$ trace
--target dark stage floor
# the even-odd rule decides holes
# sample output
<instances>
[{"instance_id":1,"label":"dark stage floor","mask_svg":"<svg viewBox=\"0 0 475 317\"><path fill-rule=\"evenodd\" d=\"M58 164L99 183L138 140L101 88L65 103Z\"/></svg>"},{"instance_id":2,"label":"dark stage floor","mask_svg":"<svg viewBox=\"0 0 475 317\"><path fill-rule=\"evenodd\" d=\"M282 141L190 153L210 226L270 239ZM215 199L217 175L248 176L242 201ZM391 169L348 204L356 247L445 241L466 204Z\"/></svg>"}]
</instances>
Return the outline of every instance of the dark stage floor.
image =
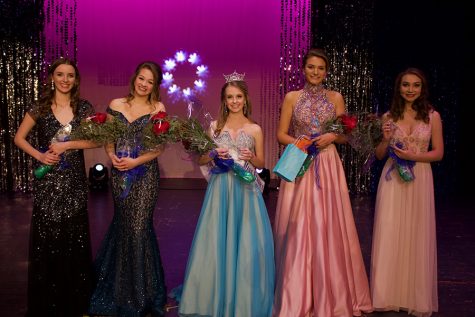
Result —
<instances>
[{"instance_id":1,"label":"dark stage floor","mask_svg":"<svg viewBox=\"0 0 475 317\"><path fill-rule=\"evenodd\" d=\"M438 274L439 280L439 313L432 315L436 317L454 317L475 316L475 215L472 198L444 197L437 201ZM181 283L184 273L187 257L204 194L204 184L199 180L162 180L158 205L156 209L154 222L159 241L163 263L165 269L167 286L170 289ZM27 258L29 223L31 214L32 202L31 196L25 194L3 195L0 198L0 312L2 316L14 317L23 316L26 310ZM93 251L95 254L112 217L113 208L109 190L105 192L91 192L89 207ZM373 197L364 196L352 198L354 213L364 258L367 268L370 260L372 227L373 221ZM265 197L271 221L273 221L278 190L271 190L269 195ZM375 313L367 316L376 317L408 316L404 313ZM172 308L166 317L177 316L177 310Z\"/></svg>"}]
</instances>

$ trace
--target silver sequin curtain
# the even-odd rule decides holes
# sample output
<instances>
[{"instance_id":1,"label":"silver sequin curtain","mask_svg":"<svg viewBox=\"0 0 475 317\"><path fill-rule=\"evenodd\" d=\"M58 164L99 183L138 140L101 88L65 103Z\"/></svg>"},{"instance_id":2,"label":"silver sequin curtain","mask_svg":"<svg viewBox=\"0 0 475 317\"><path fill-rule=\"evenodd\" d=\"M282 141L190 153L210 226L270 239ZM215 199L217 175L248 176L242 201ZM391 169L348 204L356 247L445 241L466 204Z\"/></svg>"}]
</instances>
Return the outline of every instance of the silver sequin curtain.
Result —
<instances>
[{"instance_id":1,"label":"silver sequin curtain","mask_svg":"<svg viewBox=\"0 0 475 317\"><path fill-rule=\"evenodd\" d=\"M280 46L280 76L279 95L275 94L279 99L275 105L276 123L276 132L280 114L280 107L286 93L293 90L301 89L305 83L301 67L303 55L309 50L312 39L311 23L312 17L312 9L311 0L293 0L295 1L281 0L281 23ZM276 157L275 164L282 151L284 146L279 146L275 140L275 147L271 150L277 151L278 157ZM273 178L278 177L273 174Z\"/></svg>"},{"instance_id":2,"label":"silver sequin curtain","mask_svg":"<svg viewBox=\"0 0 475 317\"><path fill-rule=\"evenodd\" d=\"M76 0L45 0L43 9L44 13L44 25L42 41L42 49L44 53L44 70L47 70L48 65L58 58L63 57L69 58L75 61L77 60L77 35L76 31L77 23L77 19L76 15L77 5Z\"/></svg>"},{"instance_id":3,"label":"silver sequin curtain","mask_svg":"<svg viewBox=\"0 0 475 317\"><path fill-rule=\"evenodd\" d=\"M76 1L25 1L5 0L0 3L1 16L0 33L0 100L1 107L0 116L0 192L25 191L30 191L32 187L32 158L15 146L13 142L14 136L26 112L37 100L42 82L48 66L53 60L61 56L76 59ZM35 136L31 135L31 143L35 145Z\"/></svg>"},{"instance_id":4,"label":"silver sequin curtain","mask_svg":"<svg viewBox=\"0 0 475 317\"><path fill-rule=\"evenodd\" d=\"M344 96L347 112L354 113L360 113L379 112L373 101L373 55L372 51L373 43L373 0L358 0L354 1L314 1L316 12L312 29L314 30L313 46L326 49L330 62L329 73L324 85L329 89L338 91ZM365 159L360 157L349 145L339 145L338 149L342 159L350 192L354 194L362 194L371 192L374 176L370 170L365 170Z\"/></svg>"},{"instance_id":5,"label":"silver sequin curtain","mask_svg":"<svg viewBox=\"0 0 475 317\"><path fill-rule=\"evenodd\" d=\"M0 192L19 190L27 191L31 189L31 160L29 156L15 146L13 140L17 129L23 118L26 109L33 104L38 95L38 77L41 67L41 53L40 44L41 40L42 18L41 11L42 1L2 1L0 7L2 18L0 24L0 137Z\"/></svg>"}]
</instances>

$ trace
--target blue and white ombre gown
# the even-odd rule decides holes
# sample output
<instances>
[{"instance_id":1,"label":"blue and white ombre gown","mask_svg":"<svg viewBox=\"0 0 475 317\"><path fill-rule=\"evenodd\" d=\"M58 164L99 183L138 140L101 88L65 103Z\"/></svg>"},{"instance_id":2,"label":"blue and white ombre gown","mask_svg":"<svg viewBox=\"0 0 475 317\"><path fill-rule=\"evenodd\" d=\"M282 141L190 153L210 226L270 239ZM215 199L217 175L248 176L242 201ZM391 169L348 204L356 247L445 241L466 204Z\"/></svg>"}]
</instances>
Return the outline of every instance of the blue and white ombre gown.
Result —
<instances>
[{"instance_id":1,"label":"blue and white ombre gown","mask_svg":"<svg viewBox=\"0 0 475 317\"><path fill-rule=\"evenodd\" d=\"M244 182L231 172L211 175L190 251L179 309L179 316L247 317L270 317L272 312L274 285L274 252L272 231L266 207L261 194L261 188L258 183L259 177L251 184ZM254 138L241 130L234 141L228 131L222 131L220 135L214 138L219 147L226 147L235 161L243 165L243 161L238 160L238 149L245 147L254 150Z\"/></svg>"}]
</instances>

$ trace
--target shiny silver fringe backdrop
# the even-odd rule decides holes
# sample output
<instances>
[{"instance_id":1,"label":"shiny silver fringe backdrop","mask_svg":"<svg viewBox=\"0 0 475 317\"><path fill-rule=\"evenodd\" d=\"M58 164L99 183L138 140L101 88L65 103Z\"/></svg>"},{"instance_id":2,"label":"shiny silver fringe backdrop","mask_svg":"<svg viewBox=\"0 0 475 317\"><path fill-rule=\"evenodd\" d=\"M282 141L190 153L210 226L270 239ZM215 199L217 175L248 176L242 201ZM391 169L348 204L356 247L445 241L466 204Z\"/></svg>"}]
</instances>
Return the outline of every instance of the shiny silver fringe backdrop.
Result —
<instances>
[{"instance_id":1,"label":"shiny silver fringe backdrop","mask_svg":"<svg viewBox=\"0 0 475 317\"><path fill-rule=\"evenodd\" d=\"M31 160L27 154L17 148L13 142L14 136L27 108L34 103L38 95L38 76L40 72L42 56L40 46L40 41L42 26L42 1L2 1L0 8L1 15L0 30L0 150L0 192L19 190L28 191L31 187Z\"/></svg>"},{"instance_id":2,"label":"shiny silver fringe backdrop","mask_svg":"<svg viewBox=\"0 0 475 317\"><path fill-rule=\"evenodd\" d=\"M280 116L280 108L285 94L289 91L301 88L304 83L300 66L302 62L302 57L309 48L311 40L311 0L281 0L281 19L280 24L281 28L280 39L280 72L278 75L274 73L264 73L263 77L261 90L262 104L267 108L260 111L269 115L262 123L262 127L266 133L266 142L265 149L267 166L272 171L283 149L278 143L276 139L276 134ZM272 178L277 179L276 175L272 174ZM279 94L275 93L278 88Z\"/></svg>"},{"instance_id":3,"label":"shiny silver fringe backdrop","mask_svg":"<svg viewBox=\"0 0 475 317\"><path fill-rule=\"evenodd\" d=\"M44 70L47 70L48 65L56 59L60 57L65 57L77 61L77 35L76 31L77 25L77 16L76 18L77 5L76 0L44 0L44 24L42 48L44 52Z\"/></svg>"},{"instance_id":4,"label":"shiny silver fringe backdrop","mask_svg":"<svg viewBox=\"0 0 475 317\"><path fill-rule=\"evenodd\" d=\"M32 158L16 147L13 142L14 136L27 110L36 102L48 65L55 59L62 56L76 60L76 1L56 1L52 0L42 1L4 1L1 4L2 21L0 25L1 42L0 59L0 100L1 104L0 119L0 192L23 191L30 191L32 187ZM35 145L35 137L32 135L31 142Z\"/></svg>"},{"instance_id":5,"label":"shiny silver fringe backdrop","mask_svg":"<svg viewBox=\"0 0 475 317\"><path fill-rule=\"evenodd\" d=\"M274 93L274 98L279 98L277 102L272 106L276 107L269 109L276 121L276 124L273 141L275 145L270 153L277 155L274 161L274 166L283 150L284 147L279 145L276 140L276 134L279 118L280 120L280 108L285 95L289 91L301 89L304 85L305 81L302 75L302 59L306 52L309 50L312 38L311 28L312 12L311 0L296 0L292 1L286 0L281 0L281 23L280 46L280 74L279 95ZM274 179L277 176L273 175Z\"/></svg>"},{"instance_id":6,"label":"shiny silver fringe backdrop","mask_svg":"<svg viewBox=\"0 0 475 317\"><path fill-rule=\"evenodd\" d=\"M339 91L344 96L347 112L353 113L378 112L378 108L373 102L373 57L372 53L373 15L373 0L357 0L353 1L316 1L316 15L313 26L314 36L314 47L324 48L328 55L330 63L329 73L326 80L325 85L328 89ZM339 145L338 149L342 159L350 192L354 194L368 193L372 191L372 183L375 177L370 170L365 168L365 159L359 157L349 145Z\"/></svg>"}]
</instances>

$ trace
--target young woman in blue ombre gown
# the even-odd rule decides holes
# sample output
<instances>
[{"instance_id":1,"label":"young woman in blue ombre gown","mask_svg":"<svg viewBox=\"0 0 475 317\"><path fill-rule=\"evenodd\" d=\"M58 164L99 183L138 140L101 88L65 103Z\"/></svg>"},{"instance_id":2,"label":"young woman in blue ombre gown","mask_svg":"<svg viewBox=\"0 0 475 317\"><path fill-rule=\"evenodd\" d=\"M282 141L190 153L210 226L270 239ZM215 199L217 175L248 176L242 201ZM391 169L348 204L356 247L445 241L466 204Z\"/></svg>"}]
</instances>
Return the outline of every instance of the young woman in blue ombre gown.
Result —
<instances>
[{"instance_id":1,"label":"young woman in blue ombre gown","mask_svg":"<svg viewBox=\"0 0 475 317\"><path fill-rule=\"evenodd\" d=\"M258 175L254 183L246 183L231 172L211 175L195 233L188 261L179 309L179 316L191 316L240 317L244 316L267 317L272 313L274 286L274 266L272 230L261 192L262 187ZM263 135L261 128L250 120L251 106L248 96L246 83L240 77L229 77L221 92L221 106L219 119L211 124L210 135L217 144L216 154L221 158L233 157L234 161L251 172L264 166ZM198 162L203 165L211 162L209 155L203 155Z\"/></svg>"}]
</instances>

